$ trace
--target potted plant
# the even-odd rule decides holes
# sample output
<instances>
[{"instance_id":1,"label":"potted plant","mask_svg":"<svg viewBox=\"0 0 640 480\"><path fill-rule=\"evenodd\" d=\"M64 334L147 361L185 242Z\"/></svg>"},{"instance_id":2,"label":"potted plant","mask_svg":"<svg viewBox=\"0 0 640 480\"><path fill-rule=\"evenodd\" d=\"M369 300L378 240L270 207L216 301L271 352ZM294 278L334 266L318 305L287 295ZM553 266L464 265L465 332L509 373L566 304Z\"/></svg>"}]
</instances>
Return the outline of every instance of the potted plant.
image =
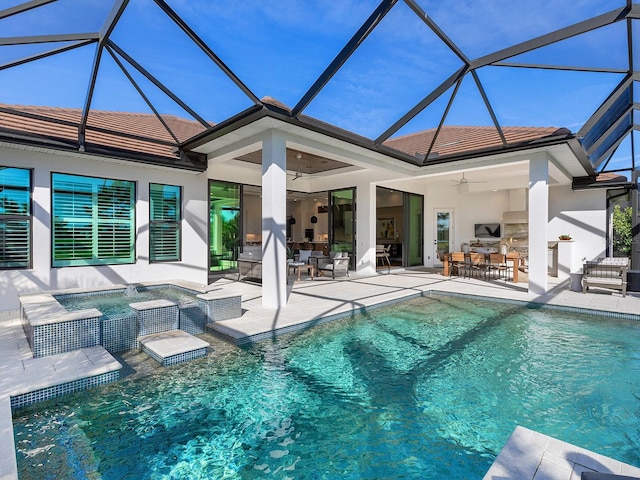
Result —
<instances>
[{"instance_id":1,"label":"potted plant","mask_svg":"<svg viewBox=\"0 0 640 480\"><path fill-rule=\"evenodd\" d=\"M559 240L571 240L571 236L567 234L563 234L559 236Z\"/></svg>"}]
</instances>

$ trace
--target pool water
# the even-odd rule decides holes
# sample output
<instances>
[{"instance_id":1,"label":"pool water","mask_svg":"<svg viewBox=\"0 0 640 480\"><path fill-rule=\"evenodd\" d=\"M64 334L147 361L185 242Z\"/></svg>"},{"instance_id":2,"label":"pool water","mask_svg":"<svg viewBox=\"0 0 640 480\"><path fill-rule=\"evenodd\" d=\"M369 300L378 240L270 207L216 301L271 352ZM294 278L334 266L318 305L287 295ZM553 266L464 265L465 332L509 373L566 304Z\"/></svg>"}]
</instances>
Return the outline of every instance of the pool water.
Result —
<instances>
[{"instance_id":1,"label":"pool water","mask_svg":"<svg viewBox=\"0 0 640 480\"><path fill-rule=\"evenodd\" d=\"M640 466L640 322L447 297L428 296L282 337L168 369L150 377L131 379L22 409L13 416L20 479L98 478L105 479L251 479L255 478L340 479L481 479L517 424L629 463Z\"/></svg>"},{"instance_id":2,"label":"pool water","mask_svg":"<svg viewBox=\"0 0 640 480\"><path fill-rule=\"evenodd\" d=\"M128 305L132 303L161 299L166 299L174 301L181 305L193 303L197 303L197 292L174 286L162 286L129 288L125 290L98 292L93 292L89 294L68 294L55 296L56 300L68 311L74 311L91 308L97 308L107 319L132 314L133 310Z\"/></svg>"}]
</instances>

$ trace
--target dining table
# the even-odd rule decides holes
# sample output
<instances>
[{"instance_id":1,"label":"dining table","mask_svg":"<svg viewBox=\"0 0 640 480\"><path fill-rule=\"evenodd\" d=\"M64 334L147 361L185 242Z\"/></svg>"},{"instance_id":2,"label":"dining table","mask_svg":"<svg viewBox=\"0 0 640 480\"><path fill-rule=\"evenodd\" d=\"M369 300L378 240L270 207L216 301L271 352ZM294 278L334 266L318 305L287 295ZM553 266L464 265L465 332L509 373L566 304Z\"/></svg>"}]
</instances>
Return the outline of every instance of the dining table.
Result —
<instances>
[{"instance_id":1,"label":"dining table","mask_svg":"<svg viewBox=\"0 0 640 480\"><path fill-rule=\"evenodd\" d=\"M518 252L513 251L506 254L506 259L507 263L511 262L512 266L512 273L513 271L512 279L513 283L518 283L519 279L518 275L520 262L522 258ZM445 253L443 258L444 266L444 270L443 272L444 276L449 276L449 259L450 253ZM457 253L462 253L461 251Z\"/></svg>"}]
</instances>

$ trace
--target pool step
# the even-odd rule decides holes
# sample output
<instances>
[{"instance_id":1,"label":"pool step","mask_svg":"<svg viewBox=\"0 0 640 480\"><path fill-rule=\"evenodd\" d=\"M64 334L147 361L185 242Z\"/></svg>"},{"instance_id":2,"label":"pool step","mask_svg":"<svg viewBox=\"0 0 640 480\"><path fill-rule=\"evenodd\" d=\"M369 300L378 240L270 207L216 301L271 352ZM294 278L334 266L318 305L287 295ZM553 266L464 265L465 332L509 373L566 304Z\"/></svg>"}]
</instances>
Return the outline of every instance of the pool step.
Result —
<instances>
[{"instance_id":1,"label":"pool step","mask_svg":"<svg viewBox=\"0 0 640 480\"><path fill-rule=\"evenodd\" d=\"M205 356L207 348L210 344L192 335L181 330L171 330L143 336L139 338L139 342L144 352L164 366L168 366L173 365Z\"/></svg>"},{"instance_id":2,"label":"pool step","mask_svg":"<svg viewBox=\"0 0 640 480\"><path fill-rule=\"evenodd\" d=\"M82 390L114 381L119 379L122 365L116 360L101 346L96 346L44 357L24 359L4 366L0 376L0 388L3 393L10 396L12 409L25 406L62 395Z\"/></svg>"}]
</instances>

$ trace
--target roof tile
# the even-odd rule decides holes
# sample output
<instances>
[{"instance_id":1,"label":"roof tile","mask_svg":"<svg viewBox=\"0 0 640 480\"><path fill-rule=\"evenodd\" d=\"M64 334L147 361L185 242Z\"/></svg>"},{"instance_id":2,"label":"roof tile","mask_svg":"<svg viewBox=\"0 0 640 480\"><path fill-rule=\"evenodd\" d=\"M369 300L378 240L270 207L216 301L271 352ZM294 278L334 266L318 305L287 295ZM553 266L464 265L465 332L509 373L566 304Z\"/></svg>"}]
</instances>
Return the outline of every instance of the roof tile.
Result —
<instances>
[{"instance_id":1,"label":"roof tile","mask_svg":"<svg viewBox=\"0 0 640 480\"><path fill-rule=\"evenodd\" d=\"M103 148L128 151L175 159L174 148L177 142L154 114L91 110L87 119L86 142ZM0 130L14 133L35 135L39 137L61 141L72 145L77 143L79 126L82 115L81 109L0 104ZM163 120L169 127L180 143L205 130L205 127L196 121L184 119L173 115L162 115Z\"/></svg>"}]
</instances>

